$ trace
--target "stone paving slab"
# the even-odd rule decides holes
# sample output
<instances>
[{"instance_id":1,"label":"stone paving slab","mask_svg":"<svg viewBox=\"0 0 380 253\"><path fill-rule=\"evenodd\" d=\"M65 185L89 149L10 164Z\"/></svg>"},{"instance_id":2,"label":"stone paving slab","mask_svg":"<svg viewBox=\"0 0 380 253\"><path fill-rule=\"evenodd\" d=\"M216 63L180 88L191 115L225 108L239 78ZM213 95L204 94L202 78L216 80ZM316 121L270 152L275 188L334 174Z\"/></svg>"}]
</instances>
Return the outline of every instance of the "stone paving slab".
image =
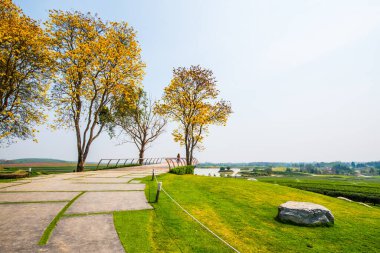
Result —
<instances>
[{"instance_id":1,"label":"stone paving slab","mask_svg":"<svg viewBox=\"0 0 380 253\"><path fill-rule=\"evenodd\" d=\"M26 183L28 182L22 181L17 181L17 182L1 183L0 184L0 189L5 188L12 186L14 186Z\"/></svg>"},{"instance_id":2,"label":"stone paving slab","mask_svg":"<svg viewBox=\"0 0 380 253\"><path fill-rule=\"evenodd\" d=\"M55 177L55 175L53 174L49 174L51 175L40 175L37 177L30 177L26 178L33 181L34 180L41 180Z\"/></svg>"},{"instance_id":3,"label":"stone paving slab","mask_svg":"<svg viewBox=\"0 0 380 253\"><path fill-rule=\"evenodd\" d=\"M58 180L74 179L79 178L85 177L89 176L94 175L93 172L81 172L79 173L66 173L50 175L48 176L51 176L51 179ZM40 177L36 177L36 179L38 178Z\"/></svg>"},{"instance_id":4,"label":"stone paving slab","mask_svg":"<svg viewBox=\"0 0 380 253\"><path fill-rule=\"evenodd\" d=\"M145 190L145 184L95 184L78 184L72 183L67 180L63 181L39 182L34 182L26 184L13 186L2 189L0 190L5 191L114 191L118 191L123 190L121 191L138 190Z\"/></svg>"},{"instance_id":5,"label":"stone paving slab","mask_svg":"<svg viewBox=\"0 0 380 253\"><path fill-rule=\"evenodd\" d=\"M4 192L0 193L0 202L18 202L39 201L69 201L79 194L79 192L23 192L17 193L13 192L3 193Z\"/></svg>"},{"instance_id":6,"label":"stone paving slab","mask_svg":"<svg viewBox=\"0 0 380 253\"><path fill-rule=\"evenodd\" d=\"M135 167L126 167L122 168L112 169L114 171L143 171L155 169L158 170L168 170L168 164L166 163L161 163L163 164L158 164L146 165Z\"/></svg>"},{"instance_id":7,"label":"stone paving slab","mask_svg":"<svg viewBox=\"0 0 380 253\"><path fill-rule=\"evenodd\" d=\"M83 177L85 178L71 179L70 180L71 182L76 183L128 183L133 177L114 178L91 178Z\"/></svg>"},{"instance_id":8,"label":"stone paving slab","mask_svg":"<svg viewBox=\"0 0 380 253\"><path fill-rule=\"evenodd\" d=\"M57 214L66 204L66 202L61 203L27 204L5 204L0 206L0 247L0 252L8 253L17 252L37 252L38 248L38 243L45 229Z\"/></svg>"},{"instance_id":9,"label":"stone paving slab","mask_svg":"<svg viewBox=\"0 0 380 253\"><path fill-rule=\"evenodd\" d=\"M59 174L54 177L54 179L69 180L74 179L78 179L83 178L93 175L95 174L93 174L89 172L90 173L70 173L68 176L65 172L65 174Z\"/></svg>"},{"instance_id":10,"label":"stone paving slab","mask_svg":"<svg viewBox=\"0 0 380 253\"><path fill-rule=\"evenodd\" d=\"M122 178L126 177L137 178L142 178L147 176L151 176L152 174L152 172L145 173L133 172L125 176L120 177ZM159 175L165 173L167 172L161 172L155 171L155 175Z\"/></svg>"},{"instance_id":11,"label":"stone paving slab","mask_svg":"<svg viewBox=\"0 0 380 253\"><path fill-rule=\"evenodd\" d=\"M147 176L151 176L153 174L145 175L137 175L131 174L133 175L129 175L125 177L123 177L121 178L126 178L126 177L131 178L143 178Z\"/></svg>"},{"instance_id":12,"label":"stone paving slab","mask_svg":"<svg viewBox=\"0 0 380 253\"><path fill-rule=\"evenodd\" d=\"M117 253L125 253L114 227L113 218L113 214L107 215L94 215L62 218L57 225L48 243L40 252L55 252L66 253L64 252L73 253Z\"/></svg>"},{"instance_id":13,"label":"stone paving slab","mask_svg":"<svg viewBox=\"0 0 380 253\"><path fill-rule=\"evenodd\" d=\"M124 173L122 174L102 174L92 175L85 178L117 178L127 176L130 174Z\"/></svg>"},{"instance_id":14,"label":"stone paving slab","mask_svg":"<svg viewBox=\"0 0 380 253\"><path fill-rule=\"evenodd\" d=\"M66 213L70 214L77 213L83 213L106 212L128 210L135 210L152 209L152 206L148 204L145 195L144 191L136 191L134 192L87 192L77 199L69 208Z\"/></svg>"}]
</instances>

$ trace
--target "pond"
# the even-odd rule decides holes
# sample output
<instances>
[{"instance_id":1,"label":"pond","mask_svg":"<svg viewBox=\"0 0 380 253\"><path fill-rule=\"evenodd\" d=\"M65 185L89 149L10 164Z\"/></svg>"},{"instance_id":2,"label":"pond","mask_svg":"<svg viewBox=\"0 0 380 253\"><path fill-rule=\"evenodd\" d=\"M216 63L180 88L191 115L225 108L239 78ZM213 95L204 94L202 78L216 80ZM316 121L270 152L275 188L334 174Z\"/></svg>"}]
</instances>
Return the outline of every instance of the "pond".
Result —
<instances>
[{"instance_id":1,"label":"pond","mask_svg":"<svg viewBox=\"0 0 380 253\"><path fill-rule=\"evenodd\" d=\"M229 177L227 176L236 177L234 176L239 177L242 176L239 174L240 170L239 168L231 168L232 172L220 172L220 169L218 168L195 168L194 170L194 174L197 175L207 176L224 177Z\"/></svg>"}]
</instances>

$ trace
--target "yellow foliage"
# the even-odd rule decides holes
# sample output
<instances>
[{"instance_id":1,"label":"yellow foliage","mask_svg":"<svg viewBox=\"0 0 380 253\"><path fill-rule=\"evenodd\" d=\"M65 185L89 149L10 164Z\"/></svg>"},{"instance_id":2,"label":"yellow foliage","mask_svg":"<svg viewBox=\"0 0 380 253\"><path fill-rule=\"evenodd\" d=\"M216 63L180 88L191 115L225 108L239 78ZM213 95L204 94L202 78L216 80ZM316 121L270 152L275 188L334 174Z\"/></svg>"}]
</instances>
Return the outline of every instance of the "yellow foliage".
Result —
<instances>
[{"instance_id":1,"label":"yellow foliage","mask_svg":"<svg viewBox=\"0 0 380 253\"><path fill-rule=\"evenodd\" d=\"M145 65L140 58L141 50L136 38L136 31L125 22L104 22L95 15L67 11L51 10L50 18L45 24L47 32L51 40L57 69L57 73L52 93L56 119L55 127L73 127L76 132L78 155L78 169L82 170L91 144L107 126L112 120L112 113L116 108L119 100L133 105L141 86Z\"/></svg>"},{"instance_id":2,"label":"yellow foliage","mask_svg":"<svg viewBox=\"0 0 380 253\"><path fill-rule=\"evenodd\" d=\"M159 114L164 115L175 121L180 123L179 127L172 133L175 141L186 147L186 153L192 156L192 152L194 148L202 148L200 145L207 134L208 126L212 124L217 125L225 125L229 116L232 112L230 104L224 100L214 101L218 98L219 92L216 88L216 81L211 70L205 69L198 66L192 66L189 68L178 68L173 70L173 77L170 83L164 90L164 94L160 103L156 106L156 110Z\"/></svg>"},{"instance_id":3,"label":"yellow foliage","mask_svg":"<svg viewBox=\"0 0 380 253\"><path fill-rule=\"evenodd\" d=\"M50 76L50 71L53 66L51 61L52 53L49 49L50 40L44 33L37 22L23 14L21 10L9 0L1 0L0 3L0 104L0 143L6 139L17 138L27 138L35 136L35 126L41 124L46 120L46 116L43 111L43 106L48 105L47 94L50 85L46 81L46 76Z\"/></svg>"},{"instance_id":4,"label":"yellow foliage","mask_svg":"<svg viewBox=\"0 0 380 253\"><path fill-rule=\"evenodd\" d=\"M57 61L58 73L54 90L54 95L56 107L57 123L61 125L71 126L74 120L93 110L87 117L95 117L101 107L112 107L114 102L120 99L132 103L137 99L136 92L141 86L145 66L140 57L141 50L136 39L136 32L125 22L105 22L96 16L74 12L66 12L54 10L50 12L50 20L45 23L47 31L51 38Z\"/></svg>"}]
</instances>

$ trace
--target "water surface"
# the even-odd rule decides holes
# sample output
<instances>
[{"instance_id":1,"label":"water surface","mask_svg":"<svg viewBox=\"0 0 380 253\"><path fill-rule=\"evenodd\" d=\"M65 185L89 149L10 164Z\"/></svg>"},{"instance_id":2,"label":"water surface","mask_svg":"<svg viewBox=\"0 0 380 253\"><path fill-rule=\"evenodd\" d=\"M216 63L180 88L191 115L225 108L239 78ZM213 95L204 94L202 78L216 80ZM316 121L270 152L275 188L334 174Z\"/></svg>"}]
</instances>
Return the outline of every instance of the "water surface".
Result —
<instances>
[{"instance_id":1,"label":"water surface","mask_svg":"<svg viewBox=\"0 0 380 253\"><path fill-rule=\"evenodd\" d=\"M229 176L233 177L237 176L238 177L240 176L239 171L240 173L240 169L238 168L231 168L232 172L219 172L220 169L218 168L195 168L194 170L194 174L197 175L207 176L224 177Z\"/></svg>"}]
</instances>

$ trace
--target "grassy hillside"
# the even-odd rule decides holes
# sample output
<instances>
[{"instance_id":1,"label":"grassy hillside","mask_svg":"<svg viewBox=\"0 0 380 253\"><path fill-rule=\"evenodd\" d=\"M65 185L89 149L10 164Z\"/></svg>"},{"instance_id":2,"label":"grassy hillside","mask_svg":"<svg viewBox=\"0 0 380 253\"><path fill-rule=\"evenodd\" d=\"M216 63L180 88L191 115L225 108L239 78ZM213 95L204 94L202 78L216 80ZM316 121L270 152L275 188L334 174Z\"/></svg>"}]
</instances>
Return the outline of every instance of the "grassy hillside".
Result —
<instances>
[{"instance_id":1,"label":"grassy hillside","mask_svg":"<svg viewBox=\"0 0 380 253\"><path fill-rule=\"evenodd\" d=\"M166 174L159 177L165 189L183 206L191 213L241 252L380 252L380 246L378 242L380 235L380 210L376 208L370 208L323 195L273 184L243 180L223 178L215 178L189 175L181 176ZM153 205L155 210L124 212L118 212L114 214L115 225L120 238L127 252L231 252L231 250L203 229L175 205L166 195L162 193L159 202ZM331 227L310 228L284 224L277 222L274 218L277 214L277 206L289 200L312 202L323 205L330 209L335 217L335 225ZM151 181L149 177L144 180L147 184L146 193L149 200L153 202L156 191L156 183Z\"/></svg>"}]
</instances>

